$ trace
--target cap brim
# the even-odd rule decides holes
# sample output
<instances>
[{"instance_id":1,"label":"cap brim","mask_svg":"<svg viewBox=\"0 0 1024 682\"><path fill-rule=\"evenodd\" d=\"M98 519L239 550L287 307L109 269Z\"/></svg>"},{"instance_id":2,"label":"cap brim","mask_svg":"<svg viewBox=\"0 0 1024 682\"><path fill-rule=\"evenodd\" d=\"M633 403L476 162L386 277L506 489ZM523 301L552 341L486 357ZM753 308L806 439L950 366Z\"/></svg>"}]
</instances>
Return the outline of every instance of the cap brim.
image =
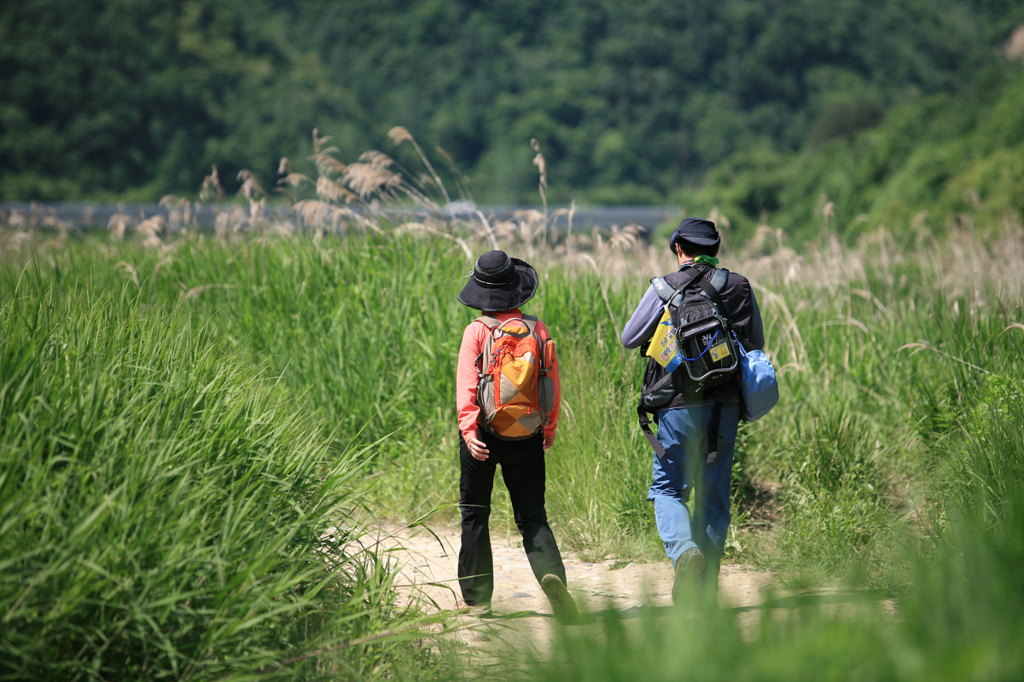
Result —
<instances>
[{"instance_id":1,"label":"cap brim","mask_svg":"<svg viewBox=\"0 0 1024 682\"><path fill-rule=\"evenodd\" d=\"M715 238L682 234L677 231L673 233L670 243L670 250L674 250L674 245L680 241L684 241L701 246L713 246L718 245L721 241L721 233L718 233Z\"/></svg>"},{"instance_id":2,"label":"cap brim","mask_svg":"<svg viewBox=\"0 0 1024 682\"><path fill-rule=\"evenodd\" d=\"M702 237L698 237L682 236L681 234L680 238L686 241L697 245L706 246L712 246L718 244L721 240L720 236L713 239Z\"/></svg>"}]
</instances>

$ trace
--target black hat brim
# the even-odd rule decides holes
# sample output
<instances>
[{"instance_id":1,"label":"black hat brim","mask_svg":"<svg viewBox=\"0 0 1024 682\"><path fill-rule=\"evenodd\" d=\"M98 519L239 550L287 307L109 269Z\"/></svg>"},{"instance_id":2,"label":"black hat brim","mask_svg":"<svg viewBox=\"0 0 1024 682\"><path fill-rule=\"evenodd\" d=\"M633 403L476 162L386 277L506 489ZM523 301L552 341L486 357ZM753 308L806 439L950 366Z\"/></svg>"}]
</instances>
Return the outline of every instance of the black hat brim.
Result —
<instances>
[{"instance_id":1,"label":"black hat brim","mask_svg":"<svg viewBox=\"0 0 1024 682\"><path fill-rule=\"evenodd\" d=\"M670 249L674 249L674 245L679 242L683 241L701 246L714 246L720 244L722 234L718 233L713 237L686 234L677 229L673 234L670 240Z\"/></svg>"},{"instance_id":2,"label":"black hat brim","mask_svg":"<svg viewBox=\"0 0 1024 682\"><path fill-rule=\"evenodd\" d=\"M679 235L673 240L673 244L680 241L684 241L701 246L714 246L720 243L721 239L720 236L714 238L698 237L686 235Z\"/></svg>"},{"instance_id":3,"label":"black hat brim","mask_svg":"<svg viewBox=\"0 0 1024 682\"><path fill-rule=\"evenodd\" d=\"M469 307L486 312L499 312L517 308L529 301L535 295L538 284L537 272L526 262L516 258L511 258L515 268L515 275L511 283L497 287L485 287L472 277L460 293L458 297L459 302Z\"/></svg>"}]
</instances>

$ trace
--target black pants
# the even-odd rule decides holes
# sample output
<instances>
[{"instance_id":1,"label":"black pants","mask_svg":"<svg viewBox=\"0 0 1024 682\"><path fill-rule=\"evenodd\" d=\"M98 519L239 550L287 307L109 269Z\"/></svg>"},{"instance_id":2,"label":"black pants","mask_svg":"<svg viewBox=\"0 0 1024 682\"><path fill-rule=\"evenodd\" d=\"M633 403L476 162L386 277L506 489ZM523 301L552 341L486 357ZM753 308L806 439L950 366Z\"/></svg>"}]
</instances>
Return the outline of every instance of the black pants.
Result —
<instances>
[{"instance_id":1,"label":"black pants","mask_svg":"<svg viewBox=\"0 0 1024 682\"><path fill-rule=\"evenodd\" d=\"M494 587L493 564L488 525L494 476L498 464L502 465L502 476L510 495L515 521L523 539L523 545L537 581L547 574L555 574L565 582L565 569L555 540L548 523L544 504L545 482L545 465L542 434L523 441L504 441L480 429L480 436L490 451L488 460L480 461L473 458L460 435L460 474L461 544L458 565L458 574L464 602L471 605L490 603Z\"/></svg>"}]
</instances>

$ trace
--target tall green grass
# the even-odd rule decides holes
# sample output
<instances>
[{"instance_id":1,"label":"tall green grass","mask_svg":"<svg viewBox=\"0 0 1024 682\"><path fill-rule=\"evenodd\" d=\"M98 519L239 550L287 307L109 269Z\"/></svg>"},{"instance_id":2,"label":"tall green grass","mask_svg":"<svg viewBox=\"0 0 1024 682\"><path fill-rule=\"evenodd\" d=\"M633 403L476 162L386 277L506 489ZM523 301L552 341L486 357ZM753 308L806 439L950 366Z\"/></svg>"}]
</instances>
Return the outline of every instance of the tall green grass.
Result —
<instances>
[{"instance_id":1,"label":"tall green grass","mask_svg":"<svg viewBox=\"0 0 1024 682\"><path fill-rule=\"evenodd\" d=\"M1022 262L1012 233L991 244L953 234L941 244L923 237L900 238L881 231L851 249L827 240L802 257L786 249L746 262L724 253L723 265L749 275L756 285L766 326L767 348L780 370L783 400L771 415L741 429L736 470L737 518L729 544L732 555L811 582L852 577L869 565L868 581L902 580L890 572L906 565L893 552L901 523L924 523L937 493L933 484L961 415L988 400L984 391L990 373L1020 376L1020 278L1013 266ZM458 494L453 368L463 327L477 314L455 300L472 260L453 240L395 231L318 240L266 236L225 239L182 236L160 249L90 239L53 250L39 276L49 281L84 270L94 291L129 291L139 309L184 311L243 362L269 369L281 392L301 406L322 437L366 445L367 494L388 516L414 518L439 508L438 520L450 519ZM587 255L513 240L506 248L535 262L541 274L539 293L525 308L545 320L556 338L564 384L564 410L556 444L549 454L548 506L562 543L588 556L657 557L661 551L645 495L652 458L636 426L633 411L643 360L620 346L617 335L651 276L672 267L661 250L628 243L616 250L592 240ZM749 501L757 488L774 494L771 532L747 533L746 519L765 520ZM506 497L497 494L495 524L512 526Z\"/></svg>"},{"instance_id":2,"label":"tall green grass","mask_svg":"<svg viewBox=\"0 0 1024 682\"><path fill-rule=\"evenodd\" d=\"M463 328L479 313L457 303L457 296L472 265L461 250L438 240L411 236L370 236L320 241L263 238L228 242L182 238L162 253L127 242L112 246L87 239L58 254L52 268L55 277L66 270L91 272L96 289L130 287L139 304L153 309L176 308L188 310L240 356L271 367L283 389L343 440L374 445L366 471L377 476L369 495L391 515L413 518L441 507L443 519L457 501L458 466L454 392L454 367ZM649 471L629 410L642 361L620 347L618 330L629 315L633 292L623 287L606 288L614 319L603 299L601 278L592 268L568 270L542 268L543 283L529 310L545 319L557 339L565 386L562 426L551 458L551 507L567 526L566 543L584 552L624 551L621 537L633 537L629 552L649 552L654 538L644 497L621 485L623 468L639 486ZM512 523L506 497L499 496L497 523Z\"/></svg>"},{"instance_id":3,"label":"tall green grass","mask_svg":"<svg viewBox=\"0 0 1024 682\"><path fill-rule=\"evenodd\" d=\"M899 563L904 523L928 525L937 496L937 472L949 458L964 415L991 401L990 379L996 375L1024 377L1020 330L1022 292L1020 279L1002 269L1015 262L1014 237L990 246L955 239L893 258L894 244L881 242L847 263L823 256L812 274L784 295L791 331L799 330L800 344L779 337L779 325L769 333L769 348L777 344L784 396L779 407L747 442L755 475L781 482L784 507L769 564L781 569L783 563L815 581L867 570L869 580L898 579L884 573Z\"/></svg>"},{"instance_id":4,"label":"tall green grass","mask_svg":"<svg viewBox=\"0 0 1024 682\"><path fill-rule=\"evenodd\" d=\"M477 314L456 301L473 258L489 244L437 234L402 230L303 237L187 234L162 242L27 238L4 256L0 282L4 305L4 463L4 517L22 536L3 537L25 557L42 557L5 583L12 614L31 619L64 603L60 587L35 590L28 576L58 571L89 605L105 613L100 636L79 623L66 626L103 657L144 621L168 670L254 670L298 647L305 651L402 627L380 558L359 552L329 573L316 561L322 531L350 514L356 492L378 516L411 519L433 511L436 523L454 522L458 474L453 372L462 329ZM1006 228L987 242L954 232L941 240L877 232L849 248L826 238L800 255L784 247L748 260L725 252L722 265L751 277L761 303L769 352L779 368L783 400L769 416L740 430L735 471L736 517L728 545L731 557L768 568L789 587L827 584L904 590L899 613L908 614L939 594L967 591L971 569L935 557L976 555L1001 588L1014 520L1015 459L975 458L1013 442L1012 400L1024 374L1020 234ZM586 557L656 558L662 556L647 496L652 456L635 423L634 408L643 360L620 345L617 335L652 276L672 269L665 250L620 238L543 245L505 229L504 248L535 263L542 277L538 295L524 309L545 319L557 342L565 399L556 445L548 454L548 509L560 542ZM867 605L850 621L815 612L763 630L764 643L747 646L727 612L666 665L665 676L685 669L702 645L728 659L735 645L741 670L810 674L816 656L832 655L848 640L867 651L900 636L920 642L870 664L866 676L925 676L932 663L905 663L962 635L981 640L987 629L962 630L969 604L962 601L893 632L890 619ZM347 666L352 675L400 674L426 662L416 650L381 648L304 661L309 677ZM214 590L229 605L249 594L254 601L200 611L195 625L163 627L163 615L143 617L149 598L184 622L200 603L191 593ZM34 640L11 640L5 661L43 661L43 637L58 626L40 621ZM122 548L114 571L88 552L113 552L91 534L109 529ZM492 524L515 533L506 496L498 492ZM837 677L852 658L838 653L824 669ZM67 538L78 543L73 563L57 561ZM993 643L1000 666L1016 629ZM236 657L226 664L209 644L215 636ZM195 541L188 552L154 538L166 536ZM968 590L993 613L998 600ZM693 625L685 620L665 632L679 637ZM93 563L115 577L92 580ZM786 667L785 657L800 654L803 668ZM620 641L654 655L624 632ZM85 654L64 664L85 671ZM250 619L273 613L273 627ZM611 648L628 665L634 654ZM948 629L930 634L928 619ZM257 595L239 588L268 587Z\"/></svg>"},{"instance_id":5,"label":"tall green grass","mask_svg":"<svg viewBox=\"0 0 1024 682\"><path fill-rule=\"evenodd\" d=\"M0 277L0 591L0 679L234 679L238 678L373 679L401 673L410 665L422 675L430 661L414 649L376 636L407 626L413 615L396 607L388 556L360 543L355 480L363 475L361 452L342 447L314 417L304 412L269 368L240 354L203 314L183 305L154 305L111 263L93 252L92 259L66 255L57 261L29 260L23 269L5 261Z\"/></svg>"},{"instance_id":6,"label":"tall green grass","mask_svg":"<svg viewBox=\"0 0 1024 682\"><path fill-rule=\"evenodd\" d=\"M1024 380L998 381L994 402L957 429L958 443L950 452L950 466L937 482L958 491L939 503L944 527L931 536L927 553L915 553L921 538L904 535L903 559L909 564L911 580L887 607L873 591L777 597L760 606L760 619L752 626L741 623L739 610L692 609L657 615L652 611L635 624L612 611L602 614L599 629L562 631L552 662L536 662L527 675L532 679L547 680L658 680L1017 680L1024 676L1024 623L1020 618L1024 597L1020 568L1024 558L1024 461L1024 404L1020 399Z\"/></svg>"}]
</instances>

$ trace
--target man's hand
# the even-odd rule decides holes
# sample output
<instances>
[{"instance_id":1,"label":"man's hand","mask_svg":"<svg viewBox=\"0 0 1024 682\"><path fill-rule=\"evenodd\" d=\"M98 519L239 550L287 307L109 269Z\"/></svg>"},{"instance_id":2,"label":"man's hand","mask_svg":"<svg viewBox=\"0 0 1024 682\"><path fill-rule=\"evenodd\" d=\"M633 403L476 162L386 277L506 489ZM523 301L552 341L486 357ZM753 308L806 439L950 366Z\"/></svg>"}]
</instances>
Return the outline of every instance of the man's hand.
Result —
<instances>
[{"instance_id":1,"label":"man's hand","mask_svg":"<svg viewBox=\"0 0 1024 682\"><path fill-rule=\"evenodd\" d=\"M480 461L484 461L488 459L489 455L489 450L484 442L476 437L470 437L466 442L468 448L472 457Z\"/></svg>"},{"instance_id":2,"label":"man's hand","mask_svg":"<svg viewBox=\"0 0 1024 682\"><path fill-rule=\"evenodd\" d=\"M549 436L545 435L543 439L543 449L546 450L550 449L553 445L555 440L555 435L553 434Z\"/></svg>"}]
</instances>

